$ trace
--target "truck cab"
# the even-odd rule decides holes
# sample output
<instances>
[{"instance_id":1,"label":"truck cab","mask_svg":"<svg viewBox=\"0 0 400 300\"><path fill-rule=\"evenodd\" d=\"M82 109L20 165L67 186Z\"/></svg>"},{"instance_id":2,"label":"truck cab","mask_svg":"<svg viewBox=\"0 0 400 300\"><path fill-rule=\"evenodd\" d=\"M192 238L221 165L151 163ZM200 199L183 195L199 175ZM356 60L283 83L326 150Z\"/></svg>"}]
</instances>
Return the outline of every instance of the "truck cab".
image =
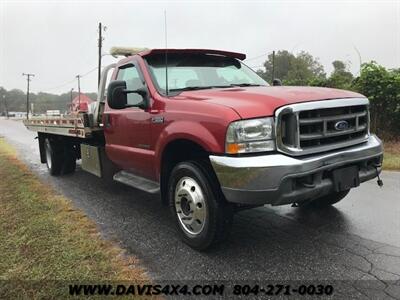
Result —
<instances>
[{"instance_id":1,"label":"truck cab","mask_svg":"<svg viewBox=\"0 0 400 300\"><path fill-rule=\"evenodd\" d=\"M335 204L361 183L379 176L383 157L382 143L369 129L369 101L363 95L348 91L327 88L271 86L242 62L246 56L240 53L205 49L152 49L137 52L104 69L96 108L88 123L94 133L88 138L73 139L66 156L74 155L73 160L82 158L82 168L103 177L107 163L113 166L111 174L114 180L151 193L160 193L162 202L168 204L182 240L195 249L202 250L223 240L227 236L235 211L269 204L274 205L294 204L306 208L322 207ZM54 166L51 154L54 137L49 135L49 130L38 130L42 161ZM107 71L113 72L106 92Z\"/></svg>"}]
</instances>

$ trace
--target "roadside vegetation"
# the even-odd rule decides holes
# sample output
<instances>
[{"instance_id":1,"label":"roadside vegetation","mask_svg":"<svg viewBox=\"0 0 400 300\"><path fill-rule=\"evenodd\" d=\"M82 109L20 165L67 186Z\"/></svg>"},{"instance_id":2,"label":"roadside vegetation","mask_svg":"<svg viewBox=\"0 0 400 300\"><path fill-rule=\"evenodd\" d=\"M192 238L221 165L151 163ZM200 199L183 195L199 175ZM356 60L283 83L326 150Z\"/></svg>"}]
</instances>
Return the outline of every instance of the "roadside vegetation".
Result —
<instances>
[{"instance_id":1,"label":"roadside vegetation","mask_svg":"<svg viewBox=\"0 0 400 300\"><path fill-rule=\"evenodd\" d=\"M333 70L331 74L327 75L317 58L306 52L301 52L295 55L285 50L281 50L276 53L275 58L270 54L262 67L256 72L265 79L270 82L273 77L280 78L284 85L305 85L335 88L350 90L363 94L370 100L371 132L376 133L384 142L385 149L384 164L383 166L385 170L400 170L400 143L399 139L400 133L400 68L394 69L388 69L373 61L365 63L360 66L360 73L355 76L349 71L349 65L342 61L336 60L332 62ZM273 68L273 61L276 63Z\"/></svg>"},{"instance_id":2,"label":"roadside vegetation","mask_svg":"<svg viewBox=\"0 0 400 300\"><path fill-rule=\"evenodd\" d=\"M350 63L337 59L332 61L333 71L328 75L324 67L320 62L318 58L305 51L301 51L295 54L283 49L275 51L275 56L271 53L265 57L265 61L261 65L254 66L254 59L259 57L249 58L244 62L257 71L257 73L267 81L271 83L273 78L279 78L285 85L292 86L296 85L301 86L313 86L335 88L355 91L365 95L370 101L371 123L371 130L387 142L397 139L400 135L400 68L388 69L373 61L363 63L355 75L350 70ZM62 111L66 110L71 100L70 90L60 95L41 92L36 94L30 93L31 102L35 108L35 113L43 113L47 110L55 109ZM0 116L6 115L6 111L26 111L26 93L17 89L8 90L0 86L0 110ZM91 99L96 99L96 93L86 93ZM76 96L76 93L71 96Z\"/></svg>"},{"instance_id":3,"label":"roadside vegetation","mask_svg":"<svg viewBox=\"0 0 400 300\"><path fill-rule=\"evenodd\" d=\"M400 68L396 69L388 69L373 61L364 63L360 67L360 72L355 77L349 70L349 64L339 60L332 61L333 71L328 75L326 74L323 67L315 57L308 53L303 51L296 55L285 50L281 50L276 53L275 58L270 54L262 67L256 72L265 79L270 82L273 77L281 79L284 85L306 85L351 90L365 95L370 101L371 125L371 131L376 134L388 143L398 139L400 135ZM273 61L276 63L273 68Z\"/></svg>"},{"instance_id":4,"label":"roadside vegetation","mask_svg":"<svg viewBox=\"0 0 400 300\"><path fill-rule=\"evenodd\" d=\"M395 170L400 171L400 142L389 142L384 144L385 151L384 156L384 161L383 166L384 170Z\"/></svg>"},{"instance_id":5,"label":"roadside vegetation","mask_svg":"<svg viewBox=\"0 0 400 300\"><path fill-rule=\"evenodd\" d=\"M27 167L17 160L14 150L0 136L0 299L61 299L68 296L68 284L72 283L79 284L90 283L97 284L107 281L127 281L131 284L148 281L144 270L139 265L137 259L125 255L123 250L102 238L96 228L95 224L91 221L81 212L75 209L69 200L55 193L52 189L41 183L37 177L31 173Z\"/></svg>"}]
</instances>

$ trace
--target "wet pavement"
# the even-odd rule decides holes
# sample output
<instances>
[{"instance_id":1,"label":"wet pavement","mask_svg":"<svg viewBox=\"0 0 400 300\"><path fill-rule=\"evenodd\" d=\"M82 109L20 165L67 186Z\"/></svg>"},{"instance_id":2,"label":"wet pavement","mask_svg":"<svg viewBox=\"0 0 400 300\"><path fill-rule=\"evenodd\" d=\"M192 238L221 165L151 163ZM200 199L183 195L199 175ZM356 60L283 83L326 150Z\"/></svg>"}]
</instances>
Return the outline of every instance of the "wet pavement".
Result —
<instances>
[{"instance_id":1,"label":"wet pavement","mask_svg":"<svg viewBox=\"0 0 400 300\"><path fill-rule=\"evenodd\" d=\"M379 189L375 180L362 184L358 189L352 190L345 199L333 207L322 210L307 210L288 206L278 207L269 206L240 212L235 217L231 236L225 244L207 253L196 252L181 242L177 236L167 208L161 205L158 197L115 183L102 180L81 170L79 164L75 174L59 177L49 177L45 165L40 164L35 132L28 132L21 122L0 119L0 134L16 147L21 157L42 181L53 186L55 190L67 197L97 223L104 236L117 242L129 253L137 256L155 281L172 280L226 280L230 281L253 280L283 282L295 284L318 281L338 286L336 295L345 298L400 299L400 172L382 172L384 187Z\"/></svg>"}]
</instances>

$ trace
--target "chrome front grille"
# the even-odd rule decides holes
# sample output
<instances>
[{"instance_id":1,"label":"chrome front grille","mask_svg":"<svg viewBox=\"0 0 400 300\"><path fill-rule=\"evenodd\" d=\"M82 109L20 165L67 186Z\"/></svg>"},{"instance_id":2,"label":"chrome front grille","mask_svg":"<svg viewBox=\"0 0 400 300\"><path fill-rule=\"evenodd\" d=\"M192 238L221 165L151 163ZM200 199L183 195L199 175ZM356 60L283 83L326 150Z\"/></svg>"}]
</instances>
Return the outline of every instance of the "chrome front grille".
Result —
<instances>
[{"instance_id":1,"label":"chrome front grille","mask_svg":"<svg viewBox=\"0 0 400 300\"><path fill-rule=\"evenodd\" d=\"M303 155L331 150L350 146L365 141L369 135L369 123L368 100L364 98L353 98L349 99L341 99L307 102L290 105L279 108L276 112L276 124L277 148L282 152L292 155Z\"/></svg>"}]
</instances>

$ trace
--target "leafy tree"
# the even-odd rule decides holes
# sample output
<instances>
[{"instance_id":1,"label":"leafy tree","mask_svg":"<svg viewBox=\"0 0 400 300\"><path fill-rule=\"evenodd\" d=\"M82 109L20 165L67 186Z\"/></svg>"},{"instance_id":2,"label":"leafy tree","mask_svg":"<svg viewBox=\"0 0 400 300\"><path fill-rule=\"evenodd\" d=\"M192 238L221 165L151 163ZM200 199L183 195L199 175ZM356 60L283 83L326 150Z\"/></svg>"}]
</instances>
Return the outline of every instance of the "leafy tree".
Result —
<instances>
[{"instance_id":1,"label":"leafy tree","mask_svg":"<svg viewBox=\"0 0 400 300\"><path fill-rule=\"evenodd\" d=\"M368 97L370 101L371 119L371 130L379 134L385 138L390 138L397 137L400 133L400 76L399 72L393 71L389 71L383 67L372 61L368 63L363 63L360 76L353 81L353 88L357 91Z\"/></svg>"},{"instance_id":2,"label":"leafy tree","mask_svg":"<svg viewBox=\"0 0 400 300\"><path fill-rule=\"evenodd\" d=\"M395 69L397 68L393 69L390 70L390 71L396 74L400 74L400 68Z\"/></svg>"},{"instance_id":3,"label":"leafy tree","mask_svg":"<svg viewBox=\"0 0 400 300\"><path fill-rule=\"evenodd\" d=\"M2 87L0 87L0 116L6 115L5 114L6 110L6 106L5 103L6 99L3 98L3 94L5 96L6 94L6 90Z\"/></svg>"},{"instance_id":4,"label":"leafy tree","mask_svg":"<svg viewBox=\"0 0 400 300\"><path fill-rule=\"evenodd\" d=\"M26 94L21 90L17 89L13 89L9 91L6 91L6 95L8 107L9 111L26 111Z\"/></svg>"},{"instance_id":5,"label":"leafy tree","mask_svg":"<svg viewBox=\"0 0 400 300\"><path fill-rule=\"evenodd\" d=\"M328 80L328 82L327 86L337 88L346 89L350 89L353 79L354 79L352 73L348 71L348 67L347 66L344 62L339 60L336 60L332 62L332 64L334 66L334 70L330 76Z\"/></svg>"},{"instance_id":6,"label":"leafy tree","mask_svg":"<svg viewBox=\"0 0 400 300\"><path fill-rule=\"evenodd\" d=\"M347 67L345 63L344 62L339 60L336 60L332 62L332 64L334 68L334 72L342 72L346 71Z\"/></svg>"},{"instance_id":7,"label":"leafy tree","mask_svg":"<svg viewBox=\"0 0 400 300\"><path fill-rule=\"evenodd\" d=\"M322 87L330 87L329 84L328 79L324 78L312 78L308 83L307 85L311 86Z\"/></svg>"},{"instance_id":8,"label":"leafy tree","mask_svg":"<svg viewBox=\"0 0 400 300\"><path fill-rule=\"evenodd\" d=\"M296 56L286 50L278 50L275 55L275 60L274 77L282 80L285 85L306 85L311 80L317 78L325 78L325 73L323 67L318 60L308 53L303 51ZM265 63L264 62L265 72L259 69L258 74L262 76L265 80L270 81L272 80L273 68L273 56L271 53Z\"/></svg>"},{"instance_id":9,"label":"leafy tree","mask_svg":"<svg viewBox=\"0 0 400 300\"><path fill-rule=\"evenodd\" d=\"M319 63L318 59L314 58L311 54L303 51L298 54L292 64L287 76L284 80L285 83L289 85L307 85L308 82L313 79L324 79L326 76L323 66Z\"/></svg>"},{"instance_id":10,"label":"leafy tree","mask_svg":"<svg viewBox=\"0 0 400 300\"><path fill-rule=\"evenodd\" d=\"M295 56L286 50L279 50L275 55L275 69L273 70L274 66L273 65L273 53L269 54L267 59L264 64L265 72L261 72L262 76L265 80L272 81L272 75L274 70L274 77L283 80L287 77L289 71L295 59Z\"/></svg>"}]
</instances>

